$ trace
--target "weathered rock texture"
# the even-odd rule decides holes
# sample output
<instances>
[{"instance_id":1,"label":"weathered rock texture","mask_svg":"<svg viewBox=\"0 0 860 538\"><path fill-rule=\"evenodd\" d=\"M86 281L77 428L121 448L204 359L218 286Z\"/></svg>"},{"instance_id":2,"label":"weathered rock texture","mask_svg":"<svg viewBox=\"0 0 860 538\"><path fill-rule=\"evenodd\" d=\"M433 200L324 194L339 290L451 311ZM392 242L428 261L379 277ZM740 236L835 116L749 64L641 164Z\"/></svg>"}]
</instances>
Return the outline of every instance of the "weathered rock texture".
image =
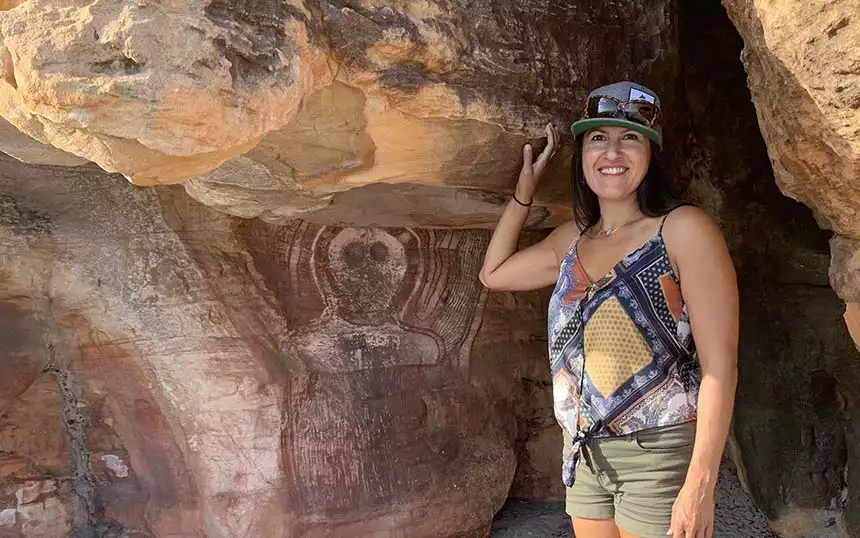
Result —
<instances>
[{"instance_id":1,"label":"weathered rock texture","mask_svg":"<svg viewBox=\"0 0 860 538\"><path fill-rule=\"evenodd\" d=\"M759 121L781 192L811 207L820 225L835 232L831 244L830 284L847 305L844 317L853 340L860 346L860 46L860 11L855 1L783 2L724 0L725 6L745 41L743 59ZM812 466L801 465L812 481L788 496L782 491L766 492L773 486L754 476L749 483L766 499L784 498L782 502L766 502L773 513L781 505L789 526L797 526L797 518L790 518L792 504L801 511L829 492L835 506L845 506L844 526L849 535L860 534L858 452L858 367L856 355L849 361L839 358L845 350L828 348L825 354L794 344L799 359L814 368L808 379L779 376L779 384L804 384L811 399L802 414L812 419L805 432L793 440L819 454L808 461ZM807 318L796 327L797 335L816 320L832 318L830 306L822 310L801 297L795 308ZM755 423L767 420L763 415L750 422L746 435L754 436ZM751 470L757 477L770 476L771 471ZM772 462L794 463L788 454ZM810 354L822 358L809 361Z\"/></svg>"},{"instance_id":2,"label":"weathered rock texture","mask_svg":"<svg viewBox=\"0 0 860 538\"><path fill-rule=\"evenodd\" d=\"M848 304L846 319L857 342L860 295L860 267L855 259L860 253L855 243L860 240L860 44L860 11L855 0L842 0L823 2L744 0L723 0L729 13L742 35L746 44L743 57L762 132L773 164L776 180L783 193L811 207L822 227L832 230L840 237L835 240L831 278L837 292ZM847 255L848 248L858 254Z\"/></svg>"},{"instance_id":3,"label":"weathered rock texture","mask_svg":"<svg viewBox=\"0 0 860 538\"><path fill-rule=\"evenodd\" d=\"M282 227L235 219L203 207L175 187L143 190L90 168L25 167L6 158L0 160L2 295L0 306L4 373L0 381L0 535L6 537L115 536L346 537L396 534L415 537L484 536L512 486L517 462L522 377L534 376L544 362L532 298L513 303L498 295L488 309L477 275L487 239L486 232L337 228L294 221Z\"/></svg>"},{"instance_id":4,"label":"weathered rock texture","mask_svg":"<svg viewBox=\"0 0 860 538\"><path fill-rule=\"evenodd\" d=\"M69 165L87 159L140 185L184 183L142 190L88 166L66 169L0 160L0 328L3 344L0 384L0 537L115 536L358 536L388 533L414 537L483 536L506 495L557 500L560 438L552 419L545 362L545 294L486 294L475 280L486 233L429 229L493 226L515 178L520 147L549 118L570 121L589 87L620 78L640 79L659 90L667 107L667 163L680 190L718 216L739 268L743 301L741 371L735 431L740 477L769 516L793 531L845 507L845 529L859 534L860 470L860 361L841 320L843 309L829 283L849 305L845 317L857 340L860 308L857 207L856 21L848 2L831 2L821 11L796 3L725 1L747 43L745 59L760 119L757 124L738 57L742 43L717 2L675 3L435 2L199 2L29 0L0 3L0 115L30 138L2 135L2 149L24 162ZM547 227L566 214L565 149L541 189L529 225ZM813 208L819 223L838 232L831 245L808 211L779 194L776 186ZM222 213L265 220L239 221Z\"/></svg>"},{"instance_id":5,"label":"weathered rock texture","mask_svg":"<svg viewBox=\"0 0 860 538\"><path fill-rule=\"evenodd\" d=\"M58 149L50 145L39 142L21 132L7 121L0 119L0 151L9 155L20 161L31 164L45 164L50 165L73 166L84 164L86 160Z\"/></svg>"},{"instance_id":6,"label":"weathered rock texture","mask_svg":"<svg viewBox=\"0 0 860 538\"><path fill-rule=\"evenodd\" d=\"M670 0L613 5L545 2L355 1L151 2L27 0L0 14L0 114L26 134L122 174L141 185L187 181L186 189L196 199L234 215L278 222L297 216L316 222L395 226L490 227L496 221L518 166L514 158L527 136L539 136L549 116L566 119L592 85L621 77L662 80L676 50ZM557 169L539 194L531 224L552 224L565 213L566 176ZM382 183L398 187L384 190L373 188ZM607 34L607 27L626 29Z\"/></svg>"},{"instance_id":7,"label":"weathered rock texture","mask_svg":"<svg viewBox=\"0 0 860 538\"><path fill-rule=\"evenodd\" d=\"M856 110L847 105L856 87L836 89L852 76L848 64L860 61L860 50L841 41L840 31L856 34L856 3L736 2L725 3L744 40L715 24L720 8L688 5L681 29L689 119L701 152L692 154L689 192L720 218L739 268L742 300L741 369L734 432L740 451L741 474L756 500L786 536L816 535L812 528L835 517L828 509L844 510L843 528L850 537L860 533L856 516L860 490L858 430L860 414L860 356L842 321L844 308L828 284L849 303L857 289L857 263L854 252L859 202ZM756 110L751 110L750 95L733 81L744 77L736 58L743 57ZM809 212L778 194L776 186L813 208ZM812 212L821 226L838 232L828 246L829 233L812 225ZM705 49L697 43L718 43L720 47ZM822 99L823 88L831 88L830 98Z\"/></svg>"},{"instance_id":8,"label":"weathered rock texture","mask_svg":"<svg viewBox=\"0 0 860 538\"><path fill-rule=\"evenodd\" d=\"M661 80L678 62L670 1L614 7L533 2L136 2L26 1L6 5L0 16L0 114L29 137L123 175L139 186L183 182L187 194L226 213L280 224L244 223L204 210L177 190L138 190L83 167L77 172L35 167L39 182L7 163L2 186L4 281L10 311L8 324L15 375L7 379L3 457L0 530L16 538L84 534L163 536L356 536L395 533L411 537L482 536L509 492L535 498L558 498L559 432L552 422L544 363L544 296L494 295L488 299L476 280L486 233L429 231L426 227L491 227L513 187L521 145L551 118L562 119L592 85L615 79ZM566 211L565 149L539 192L529 225L548 226ZM23 433L37 419L55 430ZM55 163L56 155L38 154L28 162ZM606 34L607 26L634 30Z\"/></svg>"}]
</instances>

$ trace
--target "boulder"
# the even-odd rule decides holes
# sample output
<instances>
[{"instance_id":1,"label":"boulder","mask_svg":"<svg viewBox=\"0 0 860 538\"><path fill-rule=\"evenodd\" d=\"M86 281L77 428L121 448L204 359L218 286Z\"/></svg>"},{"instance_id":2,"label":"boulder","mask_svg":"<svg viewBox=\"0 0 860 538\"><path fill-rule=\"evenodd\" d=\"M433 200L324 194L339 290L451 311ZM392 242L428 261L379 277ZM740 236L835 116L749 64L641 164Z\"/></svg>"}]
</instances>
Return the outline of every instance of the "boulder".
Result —
<instances>
[{"instance_id":1,"label":"boulder","mask_svg":"<svg viewBox=\"0 0 860 538\"><path fill-rule=\"evenodd\" d=\"M318 223L378 226L492 227L512 189L522 143L542 135L545 122L554 118L562 129L590 87L621 78L664 80L676 63L671 1L623 6L593 6L587 3L551 4L542 1L485 3L341 1L307 1L236 3L229 0L172 2L100 0L86 5L70 0L28 0L0 13L0 114L27 135L122 174L138 186L184 182L189 195L230 214L278 223L298 216ZM550 226L564 218L568 187L563 157L542 187L530 225ZM378 200L384 210L364 210L367 200Z\"/></svg>"},{"instance_id":2,"label":"boulder","mask_svg":"<svg viewBox=\"0 0 860 538\"><path fill-rule=\"evenodd\" d=\"M784 194L812 208L820 225L851 241L860 240L860 46L860 15L855 2L848 0L824 3L793 0L778 3L755 0L722 0L745 42L743 58L762 133L767 144L777 183ZM837 258L845 255L834 252L834 264L831 273L835 289L845 301L856 302L860 293L856 267L840 267ZM854 306L846 314L847 319L853 319Z\"/></svg>"}]
</instances>

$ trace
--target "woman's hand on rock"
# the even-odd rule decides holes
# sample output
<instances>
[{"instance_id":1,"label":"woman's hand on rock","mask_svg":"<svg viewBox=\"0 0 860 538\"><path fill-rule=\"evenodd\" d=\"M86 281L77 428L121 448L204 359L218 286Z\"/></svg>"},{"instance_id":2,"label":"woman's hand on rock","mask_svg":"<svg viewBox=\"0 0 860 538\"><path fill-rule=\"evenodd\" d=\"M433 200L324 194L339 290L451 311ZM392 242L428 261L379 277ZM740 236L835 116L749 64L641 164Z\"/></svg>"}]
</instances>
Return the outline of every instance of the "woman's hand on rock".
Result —
<instances>
[{"instance_id":1,"label":"woman's hand on rock","mask_svg":"<svg viewBox=\"0 0 860 538\"><path fill-rule=\"evenodd\" d=\"M517 199L526 204L531 202L538 183L545 169L547 164L556 151L558 140L558 134L554 126L550 122L545 129L547 137L547 145L539 155L536 160L533 157L533 149L530 144L526 144L523 149L523 165L516 188L516 193Z\"/></svg>"}]
</instances>

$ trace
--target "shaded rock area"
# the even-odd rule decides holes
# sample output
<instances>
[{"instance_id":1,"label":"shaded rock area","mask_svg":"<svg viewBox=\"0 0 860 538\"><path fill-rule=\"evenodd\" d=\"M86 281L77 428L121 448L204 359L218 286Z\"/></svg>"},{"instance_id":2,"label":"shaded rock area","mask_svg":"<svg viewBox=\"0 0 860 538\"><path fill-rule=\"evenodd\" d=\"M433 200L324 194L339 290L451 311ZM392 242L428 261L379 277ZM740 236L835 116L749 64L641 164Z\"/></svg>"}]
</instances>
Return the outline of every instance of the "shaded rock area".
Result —
<instances>
[{"instance_id":1,"label":"shaded rock area","mask_svg":"<svg viewBox=\"0 0 860 538\"><path fill-rule=\"evenodd\" d=\"M688 79L699 80L701 90L688 91L693 130L713 158L735 143L731 158L712 159L716 190L698 179L690 186L712 202L712 211L720 216L739 268L742 297L741 366L734 431L740 450L741 477L763 510L787 536L804 536L836 531L826 527L832 510L844 510L841 532L851 536L860 534L855 516L858 490L857 429L860 399L860 355L842 320L843 306L831 288L850 304L856 272L850 239L860 198L854 197L857 153L853 148L857 124L850 128L856 111L839 99L822 97L821 88L831 88L853 81L850 69L837 64L856 62L858 51L836 34L822 30L833 18L846 21L839 31L847 31L848 41L859 29L849 3L833 2L820 11L809 3L723 2L744 41L730 30L705 23L716 18L704 8L688 8L686 12L701 22L682 24L683 28L700 28L688 38L695 42L719 40L723 46L683 59ZM756 111L754 118L749 107L750 95L728 81L739 77L736 58L743 58ZM777 196L773 185L812 208L812 212ZM810 220L837 233L816 230ZM790 112L781 103L793 103Z\"/></svg>"},{"instance_id":2,"label":"shaded rock area","mask_svg":"<svg viewBox=\"0 0 860 538\"><path fill-rule=\"evenodd\" d=\"M20 131L4 119L0 119L0 150L7 154L24 163L67 166L75 166L84 164L88 161L58 149L50 145L41 143Z\"/></svg>"},{"instance_id":3,"label":"shaded rock area","mask_svg":"<svg viewBox=\"0 0 860 538\"><path fill-rule=\"evenodd\" d=\"M803 536L836 531L828 525L834 509L849 512L853 493L860 490L851 470L859 465L854 441L860 400L860 356L842 321L843 305L829 285L830 233L819 229L812 211L780 195L768 152L748 89L740 82L746 76L738 60L745 45L718 2L686 3L681 13L682 92L687 111L674 132L685 155L675 172L686 195L716 216L722 226L738 270L741 298L740 376L735 410L734 441L741 479L757 503L786 536ZM848 515L843 522L849 535L860 534Z\"/></svg>"},{"instance_id":4,"label":"shaded rock area","mask_svg":"<svg viewBox=\"0 0 860 538\"><path fill-rule=\"evenodd\" d=\"M204 207L176 187L141 189L92 168L28 167L5 157L0 160L0 192L4 193L0 237L4 377L0 377L0 526L4 537L117 536L362 536L388 532L416 536L485 536L494 514L504 503L516 474L526 378L544 378L544 351L538 335L543 310L539 296L488 295L476 278L488 237L484 231L340 228L295 221L283 226L235 219ZM539 493L545 455L539 452L522 482Z\"/></svg>"}]
</instances>

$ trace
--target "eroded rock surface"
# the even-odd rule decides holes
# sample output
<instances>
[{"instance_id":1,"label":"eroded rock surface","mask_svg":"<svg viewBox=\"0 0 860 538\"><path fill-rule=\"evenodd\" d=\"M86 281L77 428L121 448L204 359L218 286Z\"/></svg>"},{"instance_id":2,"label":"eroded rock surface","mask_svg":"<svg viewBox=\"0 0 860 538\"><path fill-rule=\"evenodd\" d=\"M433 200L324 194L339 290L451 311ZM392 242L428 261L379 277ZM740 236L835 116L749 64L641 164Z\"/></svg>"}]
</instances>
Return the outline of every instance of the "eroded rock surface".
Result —
<instances>
[{"instance_id":1,"label":"eroded rock surface","mask_svg":"<svg viewBox=\"0 0 860 538\"><path fill-rule=\"evenodd\" d=\"M511 192L523 141L538 135L550 117L566 122L589 88L613 78L665 79L677 52L670 1L597 6L586 3L518 2L462 3L438 0L411 2L293 0L289 2L126 2L103 0L84 5L71 1L28 0L0 13L0 114L27 135L122 174L138 185L184 182L190 195L230 214L280 223L297 216L331 224L344 212L357 224L398 226L491 227L504 205L498 194ZM555 224L565 211L567 183L563 157L539 194L531 225ZM379 184L402 186L385 192L373 213L357 215ZM610 26L625 32L604 32Z\"/></svg>"},{"instance_id":2,"label":"eroded rock surface","mask_svg":"<svg viewBox=\"0 0 860 538\"><path fill-rule=\"evenodd\" d=\"M860 15L856 1L848 0L825 2L738 0L724 0L724 4L746 42L743 57L763 136L768 146L777 182L783 193L811 207L822 226L855 243L860 239L860 46ZM860 291L857 265L850 267L840 265L846 245L842 242L835 253L832 271L834 287L846 303L857 303ZM857 333L857 305L853 304L847 308L846 318L853 334Z\"/></svg>"},{"instance_id":3,"label":"eroded rock surface","mask_svg":"<svg viewBox=\"0 0 860 538\"><path fill-rule=\"evenodd\" d=\"M48 165L73 166L84 164L88 161L47 144L42 143L21 132L7 121L0 119L0 151L9 155L24 163Z\"/></svg>"},{"instance_id":4,"label":"eroded rock surface","mask_svg":"<svg viewBox=\"0 0 860 538\"><path fill-rule=\"evenodd\" d=\"M0 392L0 536L46 538L91 532L144 537L187 536L347 537L391 533L420 537L484 536L515 480L524 376L540 376L544 347L533 339L541 312L530 298L513 303L499 295L485 312L486 292L476 278L488 237L486 232L332 227L298 221L280 226L232 218L199 205L176 186L143 190L91 168L29 167L0 158L2 295L0 321L4 344Z\"/></svg>"},{"instance_id":5,"label":"eroded rock surface","mask_svg":"<svg viewBox=\"0 0 860 538\"><path fill-rule=\"evenodd\" d=\"M860 532L858 450L860 364L855 346L844 338L849 333L858 341L857 303L860 298L860 265L857 260L860 234L860 116L858 86L860 79L860 24L856 2L776 2L752 0L722 0L744 42L742 58L762 134L777 185L783 193L810 207L820 227L836 233L830 241L830 267L821 257L827 245L788 211L760 221L759 230L742 233L746 266L742 268L742 288L755 289L755 296L744 306L741 357L750 363L741 376L735 431L742 448L748 483L758 502L788 535L813 535L814 521L827 520L827 508L844 509L843 530L850 537ZM759 220L767 211L756 191L743 193L743 220ZM843 308L824 287L829 284L847 305L844 316L849 331L843 327ZM726 125L738 122L736 109L725 109ZM722 135L750 140L743 130L735 129ZM763 327L780 327L776 333ZM773 228L780 221L780 233Z\"/></svg>"},{"instance_id":6,"label":"eroded rock surface","mask_svg":"<svg viewBox=\"0 0 860 538\"><path fill-rule=\"evenodd\" d=\"M72 170L0 161L0 309L5 351L0 395L0 536L33 538L91 532L135 536L350 536L396 531L408 536L482 536L506 495L558 500L559 433L553 422L545 367L544 295L483 293L475 278L486 236L478 232L428 230L493 226L516 176L521 143L538 134L546 118L569 121L588 87L619 78L637 78L659 89L667 105L668 164L677 187L718 217L741 273L743 327L736 435L742 479L769 516L796 530L834 506L846 509L845 528L856 533L860 479L859 362L841 321L843 298L849 331L860 334L857 205L856 22L848 2L830 2L820 12L799 3L725 0L747 43L745 59L767 149L763 146L738 64L738 36L713 27L715 2L680 20L669 2L612 4L399 2L92 2L26 0L0 4L0 114L28 136L125 175L139 185L182 182L183 186L141 190L86 166ZM564 149L538 195L529 226L550 226L567 211ZM820 224L838 232L831 244L803 208L778 195L767 151L782 190L813 208ZM1 145L13 155L18 143L8 135ZM676 21L691 25L678 43ZM222 213L268 221L241 222ZM184 193L220 211L207 211Z\"/></svg>"}]
</instances>

